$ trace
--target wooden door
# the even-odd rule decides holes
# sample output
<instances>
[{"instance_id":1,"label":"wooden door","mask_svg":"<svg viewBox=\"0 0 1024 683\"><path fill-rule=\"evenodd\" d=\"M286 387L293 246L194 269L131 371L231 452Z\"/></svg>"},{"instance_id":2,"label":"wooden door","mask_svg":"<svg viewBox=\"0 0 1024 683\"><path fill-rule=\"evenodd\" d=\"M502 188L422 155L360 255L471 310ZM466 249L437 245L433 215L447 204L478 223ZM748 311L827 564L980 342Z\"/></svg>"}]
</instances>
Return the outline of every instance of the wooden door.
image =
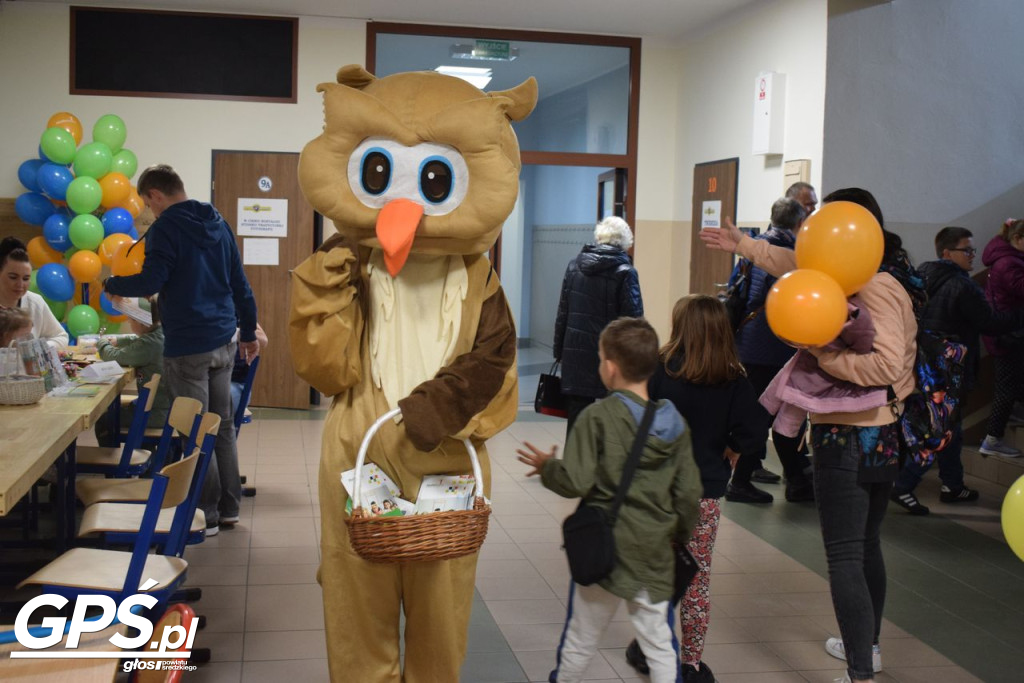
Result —
<instances>
[{"instance_id":1,"label":"wooden door","mask_svg":"<svg viewBox=\"0 0 1024 683\"><path fill-rule=\"evenodd\" d=\"M737 187L739 158L735 158L697 164L694 168L690 277L690 293L714 294L720 289L719 285L726 282L732 269L733 259L731 254L708 249L700 239L699 235L703 225L717 222L719 228L726 217L736 222Z\"/></svg>"},{"instance_id":2,"label":"wooden door","mask_svg":"<svg viewBox=\"0 0 1024 683\"><path fill-rule=\"evenodd\" d=\"M213 155L213 185L211 189L212 202L235 231L246 274L258 306L260 324L266 332L269 340L255 378L251 402L252 406L306 409L310 404L310 387L294 373L290 357L287 334L290 305L290 272L314 250L314 212L301 193L297 176L298 153L252 152L214 150ZM272 236L281 233L280 227L266 234L241 235L239 228L239 205L250 207L261 202L281 208L282 204L265 200L287 200L286 212L277 214L284 222L285 236ZM276 251L276 265L256 265L273 260Z\"/></svg>"}]
</instances>

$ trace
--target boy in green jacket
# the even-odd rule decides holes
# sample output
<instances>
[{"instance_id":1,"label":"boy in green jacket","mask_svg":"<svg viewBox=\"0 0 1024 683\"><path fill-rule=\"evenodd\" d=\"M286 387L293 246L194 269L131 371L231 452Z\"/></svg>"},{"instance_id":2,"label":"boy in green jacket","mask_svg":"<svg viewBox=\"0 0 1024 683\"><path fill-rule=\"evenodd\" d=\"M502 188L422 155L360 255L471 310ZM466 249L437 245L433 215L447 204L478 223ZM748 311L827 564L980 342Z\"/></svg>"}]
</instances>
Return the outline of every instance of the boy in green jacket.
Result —
<instances>
[{"instance_id":1,"label":"boy in green jacket","mask_svg":"<svg viewBox=\"0 0 1024 683\"><path fill-rule=\"evenodd\" d=\"M558 651L557 665L548 680L559 683L581 680L606 628L624 598L654 683L677 681L679 669L678 645L674 635L670 602L674 580L674 556L671 543L687 544L697 519L702 484L692 453L689 431L670 400L659 402L639 463L613 529L616 547L615 566L610 575L592 586L571 585L565 630ZM582 497L588 505L610 509L648 399L647 382L659 363L657 335L649 323L639 318L620 318L606 326L599 340L600 376L610 393L606 398L584 409L570 432L563 459L556 459L554 447L547 453L524 441L527 450L517 450L520 461L534 468L527 476L539 474L545 487L566 498Z\"/></svg>"},{"instance_id":2,"label":"boy in green jacket","mask_svg":"<svg viewBox=\"0 0 1024 683\"><path fill-rule=\"evenodd\" d=\"M144 310L151 310L152 324L148 325L129 317L129 327L136 337L119 339L116 343L101 338L97 344L97 354L102 361L116 361L123 367L135 367L139 389L156 374L163 374L164 331L160 322L156 297L151 300L139 298L139 306ZM160 381L147 423L147 428L163 428L168 416L171 401L166 383ZM117 435L113 433L106 413L95 423L95 432L98 444L102 447L118 447ZM119 424L124 427L130 424L134 413L134 403L122 403Z\"/></svg>"}]
</instances>

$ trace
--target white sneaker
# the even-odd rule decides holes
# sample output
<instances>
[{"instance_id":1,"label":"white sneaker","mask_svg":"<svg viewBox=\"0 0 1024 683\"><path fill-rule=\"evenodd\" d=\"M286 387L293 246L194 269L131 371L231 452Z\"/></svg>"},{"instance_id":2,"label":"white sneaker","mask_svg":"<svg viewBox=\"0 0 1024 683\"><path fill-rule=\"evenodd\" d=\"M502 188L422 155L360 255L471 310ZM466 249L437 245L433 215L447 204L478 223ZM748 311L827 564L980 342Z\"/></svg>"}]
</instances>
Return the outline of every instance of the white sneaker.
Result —
<instances>
[{"instance_id":1,"label":"white sneaker","mask_svg":"<svg viewBox=\"0 0 1024 683\"><path fill-rule=\"evenodd\" d=\"M1021 457L1022 453L1019 449L1014 448L1006 444L1001 440L988 434L983 441L979 449L980 453L987 456L999 456L1011 458Z\"/></svg>"},{"instance_id":2,"label":"white sneaker","mask_svg":"<svg viewBox=\"0 0 1024 683\"><path fill-rule=\"evenodd\" d=\"M841 638L830 638L826 640L825 647L826 652L835 658L846 661L846 654L844 644ZM872 661L873 671L877 673L882 671L882 663L879 645L873 645L872 650Z\"/></svg>"}]
</instances>

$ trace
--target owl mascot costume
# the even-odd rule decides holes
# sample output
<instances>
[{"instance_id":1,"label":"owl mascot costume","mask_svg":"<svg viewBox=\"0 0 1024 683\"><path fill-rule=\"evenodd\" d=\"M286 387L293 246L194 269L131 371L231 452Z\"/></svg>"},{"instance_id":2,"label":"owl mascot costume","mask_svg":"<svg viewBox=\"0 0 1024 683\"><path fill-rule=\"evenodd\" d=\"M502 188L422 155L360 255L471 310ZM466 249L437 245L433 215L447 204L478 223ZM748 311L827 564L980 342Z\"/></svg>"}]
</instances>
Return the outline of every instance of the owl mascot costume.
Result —
<instances>
[{"instance_id":1,"label":"owl mascot costume","mask_svg":"<svg viewBox=\"0 0 1024 683\"><path fill-rule=\"evenodd\" d=\"M337 683L455 683L465 654L478 554L448 560L389 564L366 562L351 549L345 522L347 497L339 474L354 467L358 448L370 424L393 407L401 408L401 417L387 421L372 439L366 460L380 466L409 500L414 499L425 474L465 474L472 469L463 440L469 438L479 452L486 494L491 476L484 442L514 421L518 406L515 326L502 289L485 253L494 243L518 196L519 147L510 122L524 119L536 105L537 87L533 78L509 91L485 93L462 80L432 72L403 73L377 79L358 65L340 68L336 82L319 85L325 104L324 132L305 146L299 162L300 187L313 207L334 222L339 232L293 271L289 336L296 373L333 400L324 425L319 484L322 518L320 581L322 587L331 678ZM400 613L405 617L404 667L399 663Z\"/></svg>"}]
</instances>

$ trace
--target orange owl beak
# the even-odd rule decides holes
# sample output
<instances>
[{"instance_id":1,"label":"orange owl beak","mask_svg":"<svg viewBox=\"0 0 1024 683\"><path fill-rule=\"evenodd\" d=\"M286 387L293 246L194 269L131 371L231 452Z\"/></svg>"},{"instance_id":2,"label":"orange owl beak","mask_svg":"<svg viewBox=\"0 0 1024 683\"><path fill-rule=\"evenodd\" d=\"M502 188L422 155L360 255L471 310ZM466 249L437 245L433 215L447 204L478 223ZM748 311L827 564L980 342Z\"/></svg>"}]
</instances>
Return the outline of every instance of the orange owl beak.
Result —
<instances>
[{"instance_id":1,"label":"orange owl beak","mask_svg":"<svg viewBox=\"0 0 1024 683\"><path fill-rule=\"evenodd\" d=\"M384 252L384 259L387 270L393 277L397 275L406 262L414 240L415 233L423 214L423 207L415 202L407 199L396 199L385 205L378 214L376 225L376 236Z\"/></svg>"}]
</instances>

